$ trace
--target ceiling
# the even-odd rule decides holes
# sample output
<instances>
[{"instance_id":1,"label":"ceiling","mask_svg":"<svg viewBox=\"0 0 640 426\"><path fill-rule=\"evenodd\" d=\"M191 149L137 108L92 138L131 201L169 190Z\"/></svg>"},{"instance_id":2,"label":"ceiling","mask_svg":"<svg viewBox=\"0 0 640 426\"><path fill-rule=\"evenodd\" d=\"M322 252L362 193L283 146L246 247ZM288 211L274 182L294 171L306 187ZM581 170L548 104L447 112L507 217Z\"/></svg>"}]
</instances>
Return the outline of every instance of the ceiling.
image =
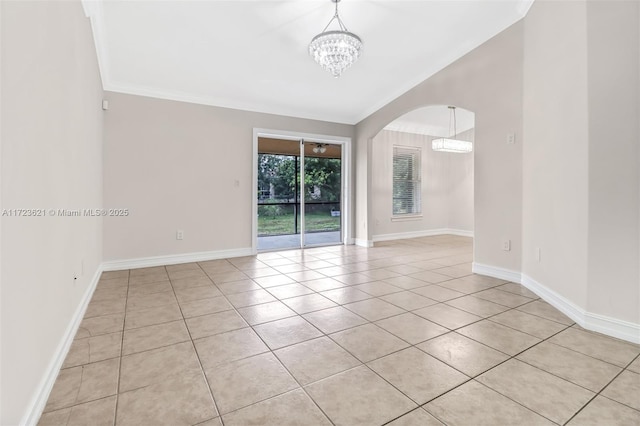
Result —
<instances>
[{"instance_id":1,"label":"ceiling","mask_svg":"<svg viewBox=\"0 0 640 426\"><path fill-rule=\"evenodd\" d=\"M430 106L417 109L410 112L402 116L385 126L386 130L442 137L448 137L453 135L451 120L451 113L448 107L444 106ZM455 112L456 126L456 133L458 134L474 128L475 116L473 112L460 108L456 108Z\"/></svg>"},{"instance_id":2,"label":"ceiling","mask_svg":"<svg viewBox=\"0 0 640 426\"><path fill-rule=\"evenodd\" d=\"M343 0L340 4L340 16L349 29L362 38L364 46L361 58L337 80L311 59L307 51L310 40L323 29L333 15L333 3L328 0L251 1L190 1L142 0L138 1L82 0L86 12L91 19L101 73L105 90L247 110L351 124L356 123L522 18L534 0L409 1L395 0Z\"/></svg>"}]
</instances>

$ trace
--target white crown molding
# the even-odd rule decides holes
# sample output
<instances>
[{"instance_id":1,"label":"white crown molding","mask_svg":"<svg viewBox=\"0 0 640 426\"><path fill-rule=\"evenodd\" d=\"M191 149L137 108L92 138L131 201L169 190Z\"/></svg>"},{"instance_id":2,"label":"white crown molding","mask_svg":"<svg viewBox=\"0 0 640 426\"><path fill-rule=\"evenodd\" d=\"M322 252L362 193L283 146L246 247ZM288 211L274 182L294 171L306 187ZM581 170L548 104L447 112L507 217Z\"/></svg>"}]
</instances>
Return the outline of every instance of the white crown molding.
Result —
<instances>
[{"instance_id":1,"label":"white crown molding","mask_svg":"<svg viewBox=\"0 0 640 426\"><path fill-rule=\"evenodd\" d=\"M98 283L102 272L102 264L97 269L89 284L60 341L49 364L46 369L44 374L34 393L29 405L20 423L22 425L36 425L43 411L63 363L66 357Z\"/></svg>"},{"instance_id":2,"label":"white crown molding","mask_svg":"<svg viewBox=\"0 0 640 426\"><path fill-rule=\"evenodd\" d=\"M102 267L104 271L110 271L148 267L178 264L196 262L229 258L247 256L255 254L251 248L242 248L240 249L221 250L215 251L199 252L139 258L107 261L103 262Z\"/></svg>"}]
</instances>

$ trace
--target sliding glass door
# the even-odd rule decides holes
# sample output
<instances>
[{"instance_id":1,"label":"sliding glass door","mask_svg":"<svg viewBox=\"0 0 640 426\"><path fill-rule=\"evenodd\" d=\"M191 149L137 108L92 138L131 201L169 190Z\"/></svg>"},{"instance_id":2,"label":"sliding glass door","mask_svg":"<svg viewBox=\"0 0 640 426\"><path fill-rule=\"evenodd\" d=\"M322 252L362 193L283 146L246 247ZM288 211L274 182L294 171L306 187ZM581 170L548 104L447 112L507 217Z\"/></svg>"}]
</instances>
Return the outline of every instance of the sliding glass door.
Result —
<instances>
[{"instance_id":1,"label":"sliding glass door","mask_svg":"<svg viewBox=\"0 0 640 426\"><path fill-rule=\"evenodd\" d=\"M329 244L339 244L342 240L342 218L341 214L342 196L342 145L296 140L277 139L259 137L258 142L258 168L257 172L258 250L277 250Z\"/></svg>"}]
</instances>

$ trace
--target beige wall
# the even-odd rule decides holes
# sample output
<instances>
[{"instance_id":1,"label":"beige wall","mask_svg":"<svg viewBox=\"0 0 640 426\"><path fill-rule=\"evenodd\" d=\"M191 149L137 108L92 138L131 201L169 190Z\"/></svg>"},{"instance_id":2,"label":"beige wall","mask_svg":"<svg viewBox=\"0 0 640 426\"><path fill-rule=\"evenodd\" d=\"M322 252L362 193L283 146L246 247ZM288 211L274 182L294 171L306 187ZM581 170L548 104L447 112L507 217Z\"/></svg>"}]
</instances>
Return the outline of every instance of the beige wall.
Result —
<instances>
[{"instance_id":1,"label":"beige wall","mask_svg":"<svg viewBox=\"0 0 640 426\"><path fill-rule=\"evenodd\" d=\"M89 21L84 15L80 2L15 2L1 1L1 17L1 142L2 209L99 208L102 203L102 91ZM17 425L32 408L33 399L52 370L66 332L102 259L102 231L100 219L69 217L6 217L2 219L2 245L1 366L1 425ZM73 273L84 259L84 274L74 282Z\"/></svg>"},{"instance_id":2,"label":"beige wall","mask_svg":"<svg viewBox=\"0 0 640 426\"><path fill-rule=\"evenodd\" d=\"M491 265L519 272L521 263L522 177L522 96L523 26L521 22L514 25L417 86L357 124L356 165L356 210L357 220L356 237L362 242L371 240L373 233L373 224L369 222L373 216L372 198L369 191L372 186L371 155L371 141L382 128L398 117L419 107L430 105L455 105L475 112L474 181L475 194L474 205L474 260L479 263ZM503 239L511 239L512 251L503 251L501 243ZM510 146L506 143L508 133L516 133L516 143Z\"/></svg>"},{"instance_id":3,"label":"beige wall","mask_svg":"<svg viewBox=\"0 0 640 426\"><path fill-rule=\"evenodd\" d=\"M461 154L434 152L431 147L432 136L384 130L372 139L372 185L371 195L372 201L373 239L395 237L402 238L403 233L417 233L432 230L452 229L473 232L473 153ZM422 154L421 160L422 170L422 217L409 220L392 221L392 161L394 145L420 147ZM473 129L457 136L463 140L473 140Z\"/></svg>"},{"instance_id":4,"label":"beige wall","mask_svg":"<svg viewBox=\"0 0 640 426\"><path fill-rule=\"evenodd\" d=\"M588 144L586 7L584 2L563 2L535 2L525 19L524 98L523 225L523 273L584 308L586 304L588 209ZM537 248L541 250L541 262L537 260Z\"/></svg>"},{"instance_id":5,"label":"beige wall","mask_svg":"<svg viewBox=\"0 0 640 426\"><path fill-rule=\"evenodd\" d=\"M131 213L127 218L106 218L104 226L104 260L133 259L168 255L251 248L252 242L253 128L261 128L347 137L353 137L353 126L264 114L114 93L105 93L111 105L105 116L104 185L104 204L108 207L129 208ZM177 229L184 230L184 240L178 241L175 234Z\"/></svg>"},{"instance_id":6,"label":"beige wall","mask_svg":"<svg viewBox=\"0 0 640 426\"><path fill-rule=\"evenodd\" d=\"M640 68L639 15L640 3L628 1L589 1L587 5L588 75L589 153L588 170L589 197L588 274L588 302L586 308L591 313L608 316L640 324L640 265L638 258L640 251L639 228L640 192L640 163L638 159L640 143Z\"/></svg>"}]
</instances>

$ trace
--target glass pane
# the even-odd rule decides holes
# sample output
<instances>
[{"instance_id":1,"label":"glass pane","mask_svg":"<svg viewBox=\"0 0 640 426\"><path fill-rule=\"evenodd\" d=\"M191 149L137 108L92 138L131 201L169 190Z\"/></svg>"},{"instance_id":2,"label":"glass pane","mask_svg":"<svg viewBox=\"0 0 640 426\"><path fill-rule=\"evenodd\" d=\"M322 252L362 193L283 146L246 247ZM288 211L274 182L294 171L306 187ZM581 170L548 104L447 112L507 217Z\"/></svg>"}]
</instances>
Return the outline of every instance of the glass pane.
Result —
<instances>
[{"instance_id":1,"label":"glass pane","mask_svg":"<svg viewBox=\"0 0 640 426\"><path fill-rule=\"evenodd\" d=\"M313 150L319 145L305 143L305 187L304 191L305 207L305 245L311 245L335 243L341 243L341 191L342 185L341 166L341 145L334 145L322 144L324 152L319 149Z\"/></svg>"}]
</instances>

